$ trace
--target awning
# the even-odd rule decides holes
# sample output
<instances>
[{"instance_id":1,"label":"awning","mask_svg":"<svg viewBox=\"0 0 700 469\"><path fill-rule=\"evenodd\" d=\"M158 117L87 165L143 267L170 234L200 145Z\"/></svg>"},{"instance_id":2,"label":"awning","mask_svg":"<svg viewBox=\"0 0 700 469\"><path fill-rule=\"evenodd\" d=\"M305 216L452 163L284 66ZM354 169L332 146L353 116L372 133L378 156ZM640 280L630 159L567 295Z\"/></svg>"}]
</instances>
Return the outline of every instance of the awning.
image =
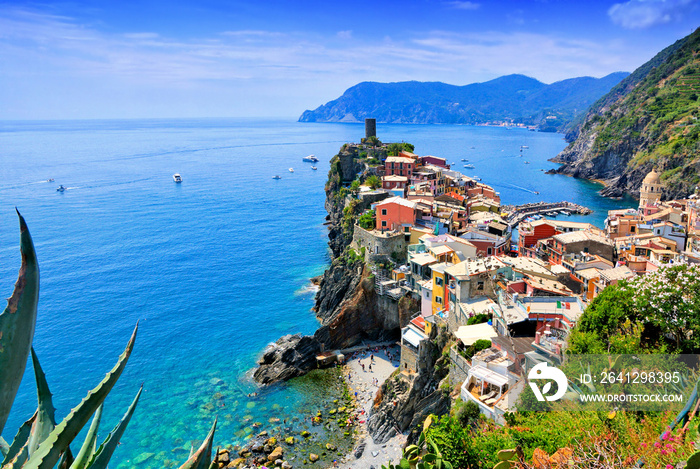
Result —
<instances>
[{"instance_id":1,"label":"awning","mask_svg":"<svg viewBox=\"0 0 700 469\"><path fill-rule=\"evenodd\" d=\"M413 328L409 327L404 331L402 335L403 339L412 345L417 348L420 342L426 338L425 336L421 334Z\"/></svg>"},{"instance_id":2,"label":"awning","mask_svg":"<svg viewBox=\"0 0 700 469\"><path fill-rule=\"evenodd\" d=\"M507 384L509 380L508 377L494 371L488 369L480 365L473 366L469 371L469 374L481 380L497 386L502 387Z\"/></svg>"},{"instance_id":3,"label":"awning","mask_svg":"<svg viewBox=\"0 0 700 469\"><path fill-rule=\"evenodd\" d=\"M438 261L431 255L426 253L423 253L416 255L411 258L411 262L415 263L418 265L423 266L431 263L435 263Z\"/></svg>"},{"instance_id":4,"label":"awning","mask_svg":"<svg viewBox=\"0 0 700 469\"><path fill-rule=\"evenodd\" d=\"M459 327L455 334L456 337L461 340L464 345L471 345L481 339L490 340L490 339L498 336L498 335L494 328L487 323L483 323L472 325Z\"/></svg>"}]
</instances>

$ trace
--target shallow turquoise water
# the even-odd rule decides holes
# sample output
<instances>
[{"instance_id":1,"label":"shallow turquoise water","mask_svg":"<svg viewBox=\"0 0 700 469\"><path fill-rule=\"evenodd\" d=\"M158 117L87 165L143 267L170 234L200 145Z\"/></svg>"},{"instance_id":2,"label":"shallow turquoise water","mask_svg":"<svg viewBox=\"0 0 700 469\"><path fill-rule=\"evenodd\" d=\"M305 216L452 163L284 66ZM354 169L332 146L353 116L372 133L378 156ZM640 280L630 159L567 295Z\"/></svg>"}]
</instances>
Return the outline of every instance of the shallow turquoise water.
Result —
<instances>
[{"instance_id":1,"label":"shallow turquoise water","mask_svg":"<svg viewBox=\"0 0 700 469\"><path fill-rule=\"evenodd\" d=\"M34 343L54 394L59 417L65 415L109 369L125 345L136 322L140 321L139 337L129 366L106 402L102 435L115 423L143 381L145 388L137 412L113 460L116 467L130 467L130 459L143 452L156 454L138 467L162 467L163 459L184 460L190 442L203 438L216 414L219 418L216 445L242 442L253 421L265 422L282 412L290 416L320 404L315 389L294 384L271 387L251 402L246 395L256 389L247 376L263 346L286 333L311 333L317 327L308 277L320 274L328 263L323 187L331 158L343 142L358 141L365 131L362 124L306 124L278 121L208 119L204 120L164 120L0 123L0 283L9 297L19 264L16 207L24 214L36 243L42 276L38 324ZM378 125L380 140L403 140L416 144L416 153L444 156L461 167L461 158L468 158L477 168L467 171L499 190L504 204L567 199L596 209L589 219L600 226L607 210L633 203L600 198L593 184L538 171L556 166L546 161L566 145L560 135L480 126ZM7 440L35 408L32 372L29 368L4 434ZM300 159L309 154L321 158L316 172ZM184 182L178 186L171 181L173 172L181 172ZM520 145L530 146L523 158L518 157ZM64 194L55 191L59 183L69 188Z\"/></svg>"}]
</instances>

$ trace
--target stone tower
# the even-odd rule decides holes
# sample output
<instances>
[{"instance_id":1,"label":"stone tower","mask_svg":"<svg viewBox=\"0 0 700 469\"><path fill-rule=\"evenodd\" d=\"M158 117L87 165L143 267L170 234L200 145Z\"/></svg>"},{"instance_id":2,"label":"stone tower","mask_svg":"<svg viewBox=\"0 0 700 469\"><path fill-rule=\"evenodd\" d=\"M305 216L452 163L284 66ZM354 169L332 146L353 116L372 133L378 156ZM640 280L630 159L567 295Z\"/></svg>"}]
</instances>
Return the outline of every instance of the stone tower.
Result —
<instances>
[{"instance_id":1,"label":"stone tower","mask_svg":"<svg viewBox=\"0 0 700 469\"><path fill-rule=\"evenodd\" d=\"M654 168L652 171L647 174L642 183L640 190L640 200L639 207L642 208L648 205L652 205L657 202L659 202L661 198L663 185L660 180L660 176Z\"/></svg>"},{"instance_id":2,"label":"stone tower","mask_svg":"<svg viewBox=\"0 0 700 469\"><path fill-rule=\"evenodd\" d=\"M372 118L366 118L365 121L365 138L367 139L371 137L376 137L376 119Z\"/></svg>"}]
</instances>

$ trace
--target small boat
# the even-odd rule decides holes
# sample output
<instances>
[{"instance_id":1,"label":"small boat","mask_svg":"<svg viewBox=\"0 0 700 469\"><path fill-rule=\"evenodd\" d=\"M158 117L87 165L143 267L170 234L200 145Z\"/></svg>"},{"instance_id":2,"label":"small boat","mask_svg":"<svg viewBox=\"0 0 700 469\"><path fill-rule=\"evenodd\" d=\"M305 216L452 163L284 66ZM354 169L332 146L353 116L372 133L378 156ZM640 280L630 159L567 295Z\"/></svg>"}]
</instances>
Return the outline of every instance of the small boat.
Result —
<instances>
[{"instance_id":1,"label":"small boat","mask_svg":"<svg viewBox=\"0 0 700 469\"><path fill-rule=\"evenodd\" d=\"M472 164L465 164L464 167L466 168L473 169L476 167Z\"/></svg>"},{"instance_id":2,"label":"small boat","mask_svg":"<svg viewBox=\"0 0 700 469\"><path fill-rule=\"evenodd\" d=\"M175 173L173 176L173 178L174 182L179 183L183 182L182 181L182 178L180 174L179 173Z\"/></svg>"},{"instance_id":3,"label":"small boat","mask_svg":"<svg viewBox=\"0 0 700 469\"><path fill-rule=\"evenodd\" d=\"M476 181L482 181L482 179L480 177L476 176L472 176L472 179Z\"/></svg>"},{"instance_id":4,"label":"small boat","mask_svg":"<svg viewBox=\"0 0 700 469\"><path fill-rule=\"evenodd\" d=\"M278 175L276 175L271 178L277 180L281 179L282 178Z\"/></svg>"},{"instance_id":5,"label":"small boat","mask_svg":"<svg viewBox=\"0 0 700 469\"><path fill-rule=\"evenodd\" d=\"M51 178L46 181L48 182L54 182L54 178Z\"/></svg>"},{"instance_id":6,"label":"small boat","mask_svg":"<svg viewBox=\"0 0 700 469\"><path fill-rule=\"evenodd\" d=\"M524 164L531 164L527 161L524 161Z\"/></svg>"},{"instance_id":7,"label":"small boat","mask_svg":"<svg viewBox=\"0 0 700 469\"><path fill-rule=\"evenodd\" d=\"M59 186L56 190L59 192L64 192L66 189L63 185L59 185Z\"/></svg>"},{"instance_id":8,"label":"small boat","mask_svg":"<svg viewBox=\"0 0 700 469\"><path fill-rule=\"evenodd\" d=\"M293 168L289 168L289 172L292 173L294 172L294 169Z\"/></svg>"},{"instance_id":9,"label":"small boat","mask_svg":"<svg viewBox=\"0 0 700 469\"><path fill-rule=\"evenodd\" d=\"M313 154L302 158L302 161L307 162L314 162L314 163L319 161L318 157L317 159Z\"/></svg>"},{"instance_id":10,"label":"small boat","mask_svg":"<svg viewBox=\"0 0 700 469\"><path fill-rule=\"evenodd\" d=\"M538 191L534 191L534 194L538 195L541 193Z\"/></svg>"},{"instance_id":11,"label":"small boat","mask_svg":"<svg viewBox=\"0 0 700 469\"><path fill-rule=\"evenodd\" d=\"M461 161L464 162L468 161L468 159L464 158L462 158Z\"/></svg>"},{"instance_id":12,"label":"small boat","mask_svg":"<svg viewBox=\"0 0 700 469\"><path fill-rule=\"evenodd\" d=\"M521 145L521 147L519 148L524 149L529 149L529 146L525 145Z\"/></svg>"},{"instance_id":13,"label":"small boat","mask_svg":"<svg viewBox=\"0 0 700 469\"><path fill-rule=\"evenodd\" d=\"M316 170L319 169L315 166L312 166L311 168L312 170Z\"/></svg>"}]
</instances>

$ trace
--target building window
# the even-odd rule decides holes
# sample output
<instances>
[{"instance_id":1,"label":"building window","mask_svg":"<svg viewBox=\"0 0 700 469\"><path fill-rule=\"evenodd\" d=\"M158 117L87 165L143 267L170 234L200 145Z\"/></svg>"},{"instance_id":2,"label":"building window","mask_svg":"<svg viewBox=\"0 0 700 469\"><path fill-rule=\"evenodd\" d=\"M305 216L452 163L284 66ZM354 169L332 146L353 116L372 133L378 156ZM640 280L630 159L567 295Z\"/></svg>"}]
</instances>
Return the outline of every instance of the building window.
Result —
<instances>
[{"instance_id":1,"label":"building window","mask_svg":"<svg viewBox=\"0 0 700 469\"><path fill-rule=\"evenodd\" d=\"M487 249L487 254L490 255L492 254L492 249L493 248L489 247Z\"/></svg>"},{"instance_id":2,"label":"building window","mask_svg":"<svg viewBox=\"0 0 700 469\"><path fill-rule=\"evenodd\" d=\"M436 303L441 304L443 303L442 297L438 296L435 297Z\"/></svg>"},{"instance_id":3,"label":"building window","mask_svg":"<svg viewBox=\"0 0 700 469\"><path fill-rule=\"evenodd\" d=\"M484 282L482 281L478 281L477 284L477 290L483 290L484 288Z\"/></svg>"},{"instance_id":4,"label":"building window","mask_svg":"<svg viewBox=\"0 0 700 469\"><path fill-rule=\"evenodd\" d=\"M633 233L636 231L636 226L631 226L630 228L630 232Z\"/></svg>"},{"instance_id":5,"label":"building window","mask_svg":"<svg viewBox=\"0 0 700 469\"><path fill-rule=\"evenodd\" d=\"M444 282L442 278L440 277L436 277L435 282L437 286L442 286Z\"/></svg>"},{"instance_id":6,"label":"building window","mask_svg":"<svg viewBox=\"0 0 700 469\"><path fill-rule=\"evenodd\" d=\"M385 227L387 227L387 222L386 220L382 220L381 226L384 228Z\"/></svg>"},{"instance_id":7,"label":"building window","mask_svg":"<svg viewBox=\"0 0 700 469\"><path fill-rule=\"evenodd\" d=\"M388 215L387 214L387 209L382 209L381 211L381 215L384 216Z\"/></svg>"}]
</instances>

